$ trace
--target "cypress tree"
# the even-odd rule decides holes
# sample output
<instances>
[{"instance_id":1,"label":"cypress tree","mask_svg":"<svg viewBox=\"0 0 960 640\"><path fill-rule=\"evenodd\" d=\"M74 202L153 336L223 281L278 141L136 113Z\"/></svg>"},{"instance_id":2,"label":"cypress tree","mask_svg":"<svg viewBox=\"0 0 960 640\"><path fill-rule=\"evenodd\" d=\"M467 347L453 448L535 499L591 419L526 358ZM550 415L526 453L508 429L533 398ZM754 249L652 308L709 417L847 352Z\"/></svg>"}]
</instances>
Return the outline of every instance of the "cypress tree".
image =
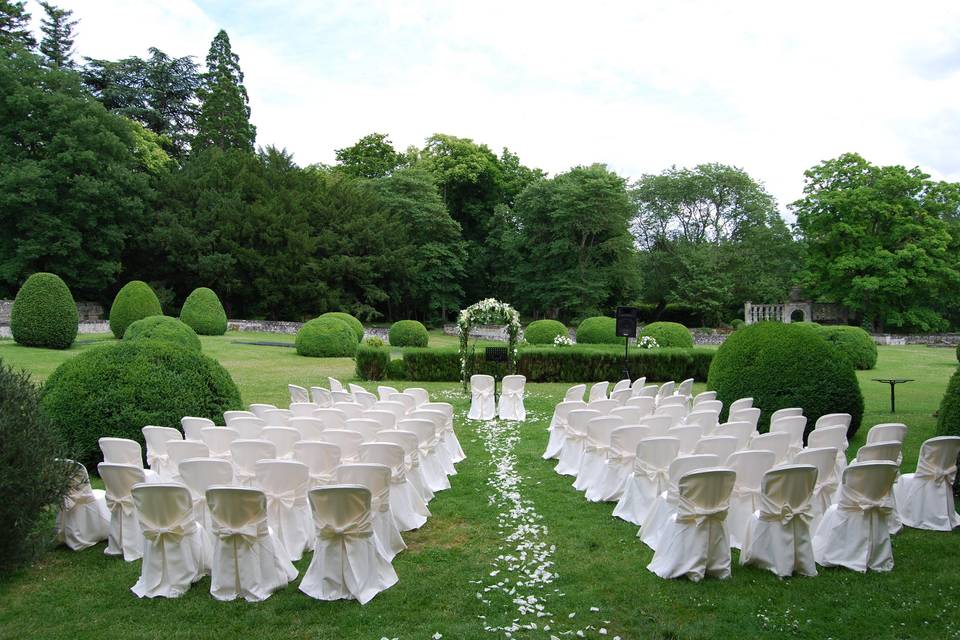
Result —
<instances>
[{"instance_id":1,"label":"cypress tree","mask_svg":"<svg viewBox=\"0 0 960 640\"><path fill-rule=\"evenodd\" d=\"M238 56L233 53L227 33L222 29L212 42L206 61L207 68L199 94L201 103L200 112L196 122L197 132L193 147L197 151L212 147L253 151L257 129L249 122L250 112L248 95L243 83L243 74L240 68Z\"/></svg>"},{"instance_id":2,"label":"cypress tree","mask_svg":"<svg viewBox=\"0 0 960 640\"><path fill-rule=\"evenodd\" d=\"M41 30L44 35L39 47L41 53L45 58L50 66L56 68L72 68L76 65L72 59L74 39L74 28L79 22L71 19L73 11L62 9L48 2L41 1L40 4L47 16L41 21Z\"/></svg>"},{"instance_id":3,"label":"cypress tree","mask_svg":"<svg viewBox=\"0 0 960 640\"><path fill-rule=\"evenodd\" d=\"M30 31L30 14L25 10L25 1L18 1L0 0L0 46L5 48L20 47L30 49L37 45Z\"/></svg>"}]
</instances>

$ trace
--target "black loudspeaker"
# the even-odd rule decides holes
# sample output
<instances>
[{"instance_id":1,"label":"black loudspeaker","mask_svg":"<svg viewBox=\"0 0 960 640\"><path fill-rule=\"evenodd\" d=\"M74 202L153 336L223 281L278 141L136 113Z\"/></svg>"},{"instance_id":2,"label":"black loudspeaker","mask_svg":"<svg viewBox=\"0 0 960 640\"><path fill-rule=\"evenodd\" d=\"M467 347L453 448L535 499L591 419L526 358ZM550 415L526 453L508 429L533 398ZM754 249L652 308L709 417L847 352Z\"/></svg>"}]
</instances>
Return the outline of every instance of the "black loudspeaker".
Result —
<instances>
[{"instance_id":1,"label":"black loudspeaker","mask_svg":"<svg viewBox=\"0 0 960 640\"><path fill-rule=\"evenodd\" d=\"M636 337L639 309L635 307L618 307L616 313L616 336L633 338Z\"/></svg>"}]
</instances>

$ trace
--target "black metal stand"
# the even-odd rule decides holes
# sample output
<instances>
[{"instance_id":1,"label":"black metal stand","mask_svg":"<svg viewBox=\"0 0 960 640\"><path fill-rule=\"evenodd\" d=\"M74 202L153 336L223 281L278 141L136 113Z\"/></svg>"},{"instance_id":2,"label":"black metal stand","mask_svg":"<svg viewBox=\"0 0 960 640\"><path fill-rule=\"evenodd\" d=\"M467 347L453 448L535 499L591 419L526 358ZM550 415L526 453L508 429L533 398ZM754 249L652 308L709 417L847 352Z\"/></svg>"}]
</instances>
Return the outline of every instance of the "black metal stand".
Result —
<instances>
[{"instance_id":1,"label":"black metal stand","mask_svg":"<svg viewBox=\"0 0 960 640\"><path fill-rule=\"evenodd\" d=\"M628 365L628 360L629 338L625 336L625 345L623 367L622 374L624 379L631 380L631 376Z\"/></svg>"},{"instance_id":2,"label":"black metal stand","mask_svg":"<svg viewBox=\"0 0 960 640\"><path fill-rule=\"evenodd\" d=\"M914 379L872 379L875 381L885 383L890 385L890 412L891 414L895 413L895 385L912 381Z\"/></svg>"}]
</instances>

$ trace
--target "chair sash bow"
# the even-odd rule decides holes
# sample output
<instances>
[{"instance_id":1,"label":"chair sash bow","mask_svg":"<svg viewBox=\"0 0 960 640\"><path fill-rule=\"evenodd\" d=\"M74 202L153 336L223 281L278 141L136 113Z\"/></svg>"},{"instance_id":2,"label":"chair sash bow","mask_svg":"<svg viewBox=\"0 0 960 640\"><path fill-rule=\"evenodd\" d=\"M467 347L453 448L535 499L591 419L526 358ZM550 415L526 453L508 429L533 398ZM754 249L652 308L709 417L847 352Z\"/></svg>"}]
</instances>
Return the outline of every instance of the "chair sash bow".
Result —
<instances>
[{"instance_id":1,"label":"chair sash bow","mask_svg":"<svg viewBox=\"0 0 960 640\"><path fill-rule=\"evenodd\" d=\"M668 469L664 467L658 467L641 458L637 457L634 464L635 473L645 475L651 481L657 483L660 487L660 483L664 483L669 481Z\"/></svg>"},{"instance_id":2,"label":"chair sash bow","mask_svg":"<svg viewBox=\"0 0 960 640\"><path fill-rule=\"evenodd\" d=\"M212 527L212 533L220 539L226 542L228 541L241 542L250 547L256 544L259 539L267 535L269 531L266 518L236 528L220 525L215 522Z\"/></svg>"},{"instance_id":3,"label":"chair sash bow","mask_svg":"<svg viewBox=\"0 0 960 640\"><path fill-rule=\"evenodd\" d=\"M197 530L197 525L191 515L186 519L167 527L153 527L141 525L144 537L151 542L159 542L169 540L172 542L179 542L182 538L191 534Z\"/></svg>"},{"instance_id":4,"label":"chair sash bow","mask_svg":"<svg viewBox=\"0 0 960 640\"><path fill-rule=\"evenodd\" d=\"M937 485L952 484L956 478L957 470L957 465L946 468L936 466L928 462L925 458L921 458L918 463L914 477L932 481Z\"/></svg>"},{"instance_id":5,"label":"chair sash bow","mask_svg":"<svg viewBox=\"0 0 960 640\"><path fill-rule=\"evenodd\" d=\"M70 492L63 500L63 510L68 511L79 505L94 503L96 501L96 497L90 488L88 487L80 490Z\"/></svg>"},{"instance_id":6,"label":"chair sash bow","mask_svg":"<svg viewBox=\"0 0 960 640\"><path fill-rule=\"evenodd\" d=\"M119 508L125 516L132 515L135 507L132 495L128 493L127 495L119 497L114 496L109 493L107 493L105 497L107 506L111 513L116 512Z\"/></svg>"},{"instance_id":7,"label":"chair sash bow","mask_svg":"<svg viewBox=\"0 0 960 640\"><path fill-rule=\"evenodd\" d=\"M809 499L801 504L794 507L789 504L778 504L774 502L767 496L763 494L759 510L759 516L761 520L771 522L779 522L784 526L790 524L796 517L802 521L808 523L813 520L813 509Z\"/></svg>"},{"instance_id":8,"label":"chair sash bow","mask_svg":"<svg viewBox=\"0 0 960 640\"><path fill-rule=\"evenodd\" d=\"M698 527L705 523L723 523L726 517L728 510L728 506L726 503L710 508L704 508L694 503L684 496L678 496L676 521L680 523L689 524L693 524Z\"/></svg>"},{"instance_id":9,"label":"chair sash bow","mask_svg":"<svg viewBox=\"0 0 960 640\"><path fill-rule=\"evenodd\" d=\"M373 528L371 514L366 514L356 521L342 527L338 527L331 524L325 524L317 529L317 535L320 539L328 541L339 541L346 542L352 539L356 540L370 538L373 534Z\"/></svg>"},{"instance_id":10,"label":"chair sash bow","mask_svg":"<svg viewBox=\"0 0 960 640\"><path fill-rule=\"evenodd\" d=\"M371 498L371 506L370 508L372 512L378 511L382 512L386 512L390 509L389 496L389 487Z\"/></svg>"},{"instance_id":11,"label":"chair sash bow","mask_svg":"<svg viewBox=\"0 0 960 640\"><path fill-rule=\"evenodd\" d=\"M878 500L873 500L868 498L851 487L847 485L843 485L840 490L840 496L837 503L838 509L849 512L858 512L866 514L873 513L884 516L888 516L893 513L892 494L888 494L882 497Z\"/></svg>"}]
</instances>

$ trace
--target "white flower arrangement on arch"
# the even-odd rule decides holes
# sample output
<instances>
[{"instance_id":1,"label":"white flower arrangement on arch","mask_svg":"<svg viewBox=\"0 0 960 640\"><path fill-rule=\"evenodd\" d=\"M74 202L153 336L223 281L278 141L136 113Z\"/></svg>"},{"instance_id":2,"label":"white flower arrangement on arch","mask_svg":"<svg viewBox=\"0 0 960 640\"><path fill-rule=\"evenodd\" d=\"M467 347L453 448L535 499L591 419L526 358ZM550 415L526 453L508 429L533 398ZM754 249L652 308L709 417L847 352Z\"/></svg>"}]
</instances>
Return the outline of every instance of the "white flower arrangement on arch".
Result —
<instances>
[{"instance_id":1,"label":"white flower arrangement on arch","mask_svg":"<svg viewBox=\"0 0 960 640\"><path fill-rule=\"evenodd\" d=\"M651 336L643 336L636 340L636 347L639 349L654 349L659 347L659 345L656 340L656 339Z\"/></svg>"},{"instance_id":2,"label":"white flower arrangement on arch","mask_svg":"<svg viewBox=\"0 0 960 640\"><path fill-rule=\"evenodd\" d=\"M510 305L493 298L486 298L460 311L457 322L460 339L460 354L461 376L465 391L468 383L467 358L467 350L471 326L482 324L499 324L506 325L508 336L508 351L509 359L508 368L511 373L515 372L518 355L517 341L521 328L519 313Z\"/></svg>"}]
</instances>

